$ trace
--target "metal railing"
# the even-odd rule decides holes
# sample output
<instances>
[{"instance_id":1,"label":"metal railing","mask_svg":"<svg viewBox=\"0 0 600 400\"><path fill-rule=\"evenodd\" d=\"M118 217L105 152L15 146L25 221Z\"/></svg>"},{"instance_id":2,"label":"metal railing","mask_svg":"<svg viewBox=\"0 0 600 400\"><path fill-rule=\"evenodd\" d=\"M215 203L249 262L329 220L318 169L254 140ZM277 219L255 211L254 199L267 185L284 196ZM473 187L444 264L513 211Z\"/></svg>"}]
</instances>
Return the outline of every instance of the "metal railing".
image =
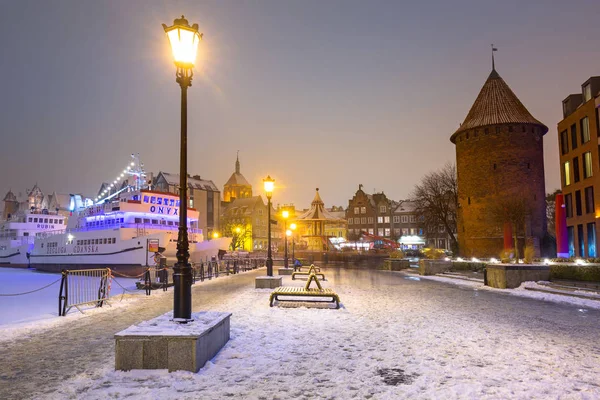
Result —
<instances>
[{"instance_id":1,"label":"metal railing","mask_svg":"<svg viewBox=\"0 0 600 400\"><path fill-rule=\"evenodd\" d=\"M192 284L206 280L210 280L215 279L224 274L228 276L231 274L236 274L259 268L265 265L265 259L251 258L253 259L237 259L204 261L192 264ZM147 269L144 274L144 287L146 295L150 295L152 289L162 289L166 291L169 285L173 283L172 275L173 271L172 267L162 267L156 268L152 267Z\"/></svg>"},{"instance_id":2,"label":"metal railing","mask_svg":"<svg viewBox=\"0 0 600 400\"><path fill-rule=\"evenodd\" d=\"M84 313L79 306L86 304L91 304L95 303L96 307L102 307L103 303L109 300L112 276L110 268L100 268L98 269L74 270L63 270L59 294L59 316L65 316L72 307L76 307L80 312Z\"/></svg>"}]
</instances>

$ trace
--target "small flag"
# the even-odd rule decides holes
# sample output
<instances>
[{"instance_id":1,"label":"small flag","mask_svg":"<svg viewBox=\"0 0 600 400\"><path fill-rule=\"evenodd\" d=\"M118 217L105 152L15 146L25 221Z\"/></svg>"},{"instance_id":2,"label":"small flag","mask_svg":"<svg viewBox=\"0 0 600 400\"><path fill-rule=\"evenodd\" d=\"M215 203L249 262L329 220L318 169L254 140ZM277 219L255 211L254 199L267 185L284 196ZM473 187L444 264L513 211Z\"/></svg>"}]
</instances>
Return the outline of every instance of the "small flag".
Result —
<instances>
[{"instance_id":1,"label":"small flag","mask_svg":"<svg viewBox=\"0 0 600 400\"><path fill-rule=\"evenodd\" d=\"M492 47L492 51L498 51L498 49L494 47Z\"/></svg>"}]
</instances>

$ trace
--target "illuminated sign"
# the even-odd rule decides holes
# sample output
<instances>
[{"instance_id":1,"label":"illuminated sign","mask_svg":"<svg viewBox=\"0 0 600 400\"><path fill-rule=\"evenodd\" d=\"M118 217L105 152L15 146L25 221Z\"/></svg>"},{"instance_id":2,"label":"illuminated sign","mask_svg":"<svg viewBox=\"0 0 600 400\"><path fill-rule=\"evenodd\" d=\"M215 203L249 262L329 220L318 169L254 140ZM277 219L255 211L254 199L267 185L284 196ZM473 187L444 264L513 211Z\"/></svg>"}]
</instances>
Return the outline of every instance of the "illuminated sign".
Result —
<instances>
[{"instance_id":1,"label":"illuminated sign","mask_svg":"<svg viewBox=\"0 0 600 400\"><path fill-rule=\"evenodd\" d=\"M173 198L164 197L160 196L156 196L144 195L143 198L143 203L159 205L173 207L179 207L180 205L180 200Z\"/></svg>"},{"instance_id":2,"label":"illuminated sign","mask_svg":"<svg viewBox=\"0 0 600 400\"><path fill-rule=\"evenodd\" d=\"M150 208L150 212L158 214L168 215L172 215L174 216L178 215L178 208L171 207L155 206L151 206Z\"/></svg>"}]
</instances>

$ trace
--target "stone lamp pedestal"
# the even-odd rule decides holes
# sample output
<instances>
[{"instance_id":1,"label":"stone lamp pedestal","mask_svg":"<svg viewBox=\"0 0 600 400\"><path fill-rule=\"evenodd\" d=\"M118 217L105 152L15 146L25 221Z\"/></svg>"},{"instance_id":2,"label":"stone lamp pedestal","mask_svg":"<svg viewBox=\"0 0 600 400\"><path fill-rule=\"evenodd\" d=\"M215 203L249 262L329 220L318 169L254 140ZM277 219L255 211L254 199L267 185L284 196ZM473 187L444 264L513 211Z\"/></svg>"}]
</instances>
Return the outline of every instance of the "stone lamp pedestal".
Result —
<instances>
[{"instance_id":1,"label":"stone lamp pedestal","mask_svg":"<svg viewBox=\"0 0 600 400\"><path fill-rule=\"evenodd\" d=\"M135 325L115 334L115 370L150 369L167 369L171 371L182 370L197 372L206 362L214 357L227 342L230 337L230 319L231 313L221 312L200 312L191 314L193 321L186 324L180 324L172 321L172 312Z\"/></svg>"}]
</instances>

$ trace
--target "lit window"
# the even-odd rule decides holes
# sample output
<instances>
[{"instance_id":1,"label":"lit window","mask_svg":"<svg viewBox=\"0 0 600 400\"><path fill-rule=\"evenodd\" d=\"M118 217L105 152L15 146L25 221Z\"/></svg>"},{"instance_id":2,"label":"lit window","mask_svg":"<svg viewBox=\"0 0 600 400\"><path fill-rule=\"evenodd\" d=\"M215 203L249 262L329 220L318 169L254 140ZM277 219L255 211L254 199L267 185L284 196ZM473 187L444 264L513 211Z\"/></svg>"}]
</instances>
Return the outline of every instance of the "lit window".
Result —
<instances>
[{"instance_id":1,"label":"lit window","mask_svg":"<svg viewBox=\"0 0 600 400\"><path fill-rule=\"evenodd\" d=\"M592 156L591 152L587 152L583 154L584 166L584 178L586 178L591 177L593 173L592 168Z\"/></svg>"},{"instance_id":2,"label":"lit window","mask_svg":"<svg viewBox=\"0 0 600 400\"><path fill-rule=\"evenodd\" d=\"M377 222L379 223L383 223L383 217L377 217Z\"/></svg>"},{"instance_id":3,"label":"lit window","mask_svg":"<svg viewBox=\"0 0 600 400\"><path fill-rule=\"evenodd\" d=\"M378 236L384 236L384 230L383 228L379 228L378 231Z\"/></svg>"},{"instance_id":4,"label":"lit window","mask_svg":"<svg viewBox=\"0 0 600 400\"><path fill-rule=\"evenodd\" d=\"M571 184L570 169L570 162L568 161L563 164L563 170L564 178L563 176L564 182L564 186L567 186Z\"/></svg>"},{"instance_id":5,"label":"lit window","mask_svg":"<svg viewBox=\"0 0 600 400\"><path fill-rule=\"evenodd\" d=\"M581 142L584 143L590 141L589 121L588 117L583 117L580 122L581 128Z\"/></svg>"},{"instance_id":6,"label":"lit window","mask_svg":"<svg viewBox=\"0 0 600 400\"><path fill-rule=\"evenodd\" d=\"M353 218L349 218L348 220L348 224L350 225L353 224Z\"/></svg>"},{"instance_id":7,"label":"lit window","mask_svg":"<svg viewBox=\"0 0 600 400\"><path fill-rule=\"evenodd\" d=\"M384 236L389 237L391 232L390 229L391 228L385 228L385 232Z\"/></svg>"},{"instance_id":8,"label":"lit window","mask_svg":"<svg viewBox=\"0 0 600 400\"><path fill-rule=\"evenodd\" d=\"M591 84L589 83L584 86L583 85L583 90L584 102L586 102L590 100L592 96L591 93Z\"/></svg>"},{"instance_id":9,"label":"lit window","mask_svg":"<svg viewBox=\"0 0 600 400\"><path fill-rule=\"evenodd\" d=\"M373 217L369 217L367 218L368 224L373 224L374 220L374 219Z\"/></svg>"},{"instance_id":10,"label":"lit window","mask_svg":"<svg viewBox=\"0 0 600 400\"><path fill-rule=\"evenodd\" d=\"M361 214L366 214L366 207L362 206L364 207L361 207Z\"/></svg>"},{"instance_id":11,"label":"lit window","mask_svg":"<svg viewBox=\"0 0 600 400\"><path fill-rule=\"evenodd\" d=\"M366 221L366 217L361 217L361 224L365 224L367 223Z\"/></svg>"},{"instance_id":12,"label":"lit window","mask_svg":"<svg viewBox=\"0 0 600 400\"><path fill-rule=\"evenodd\" d=\"M384 219L384 223L390 223L390 218L389 216L385 216Z\"/></svg>"},{"instance_id":13,"label":"lit window","mask_svg":"<svg viewBox=\"0 0 600 400\"><path fill-rule=\"evenodd\" d=\"M360 208L358 207L354 207L354 214L359 214L360 212Z\"/></svg>"},{"instance_id":14,"label":"lit window","mask_svg":"<svg viewBox=\"0 0 600 400\"><path fill-rule=\"evenodd\" d=\"M374 229L373 228L369 228L368 231L369 234L373 235L374 233Z\"/></svg>"}]
</instances>

